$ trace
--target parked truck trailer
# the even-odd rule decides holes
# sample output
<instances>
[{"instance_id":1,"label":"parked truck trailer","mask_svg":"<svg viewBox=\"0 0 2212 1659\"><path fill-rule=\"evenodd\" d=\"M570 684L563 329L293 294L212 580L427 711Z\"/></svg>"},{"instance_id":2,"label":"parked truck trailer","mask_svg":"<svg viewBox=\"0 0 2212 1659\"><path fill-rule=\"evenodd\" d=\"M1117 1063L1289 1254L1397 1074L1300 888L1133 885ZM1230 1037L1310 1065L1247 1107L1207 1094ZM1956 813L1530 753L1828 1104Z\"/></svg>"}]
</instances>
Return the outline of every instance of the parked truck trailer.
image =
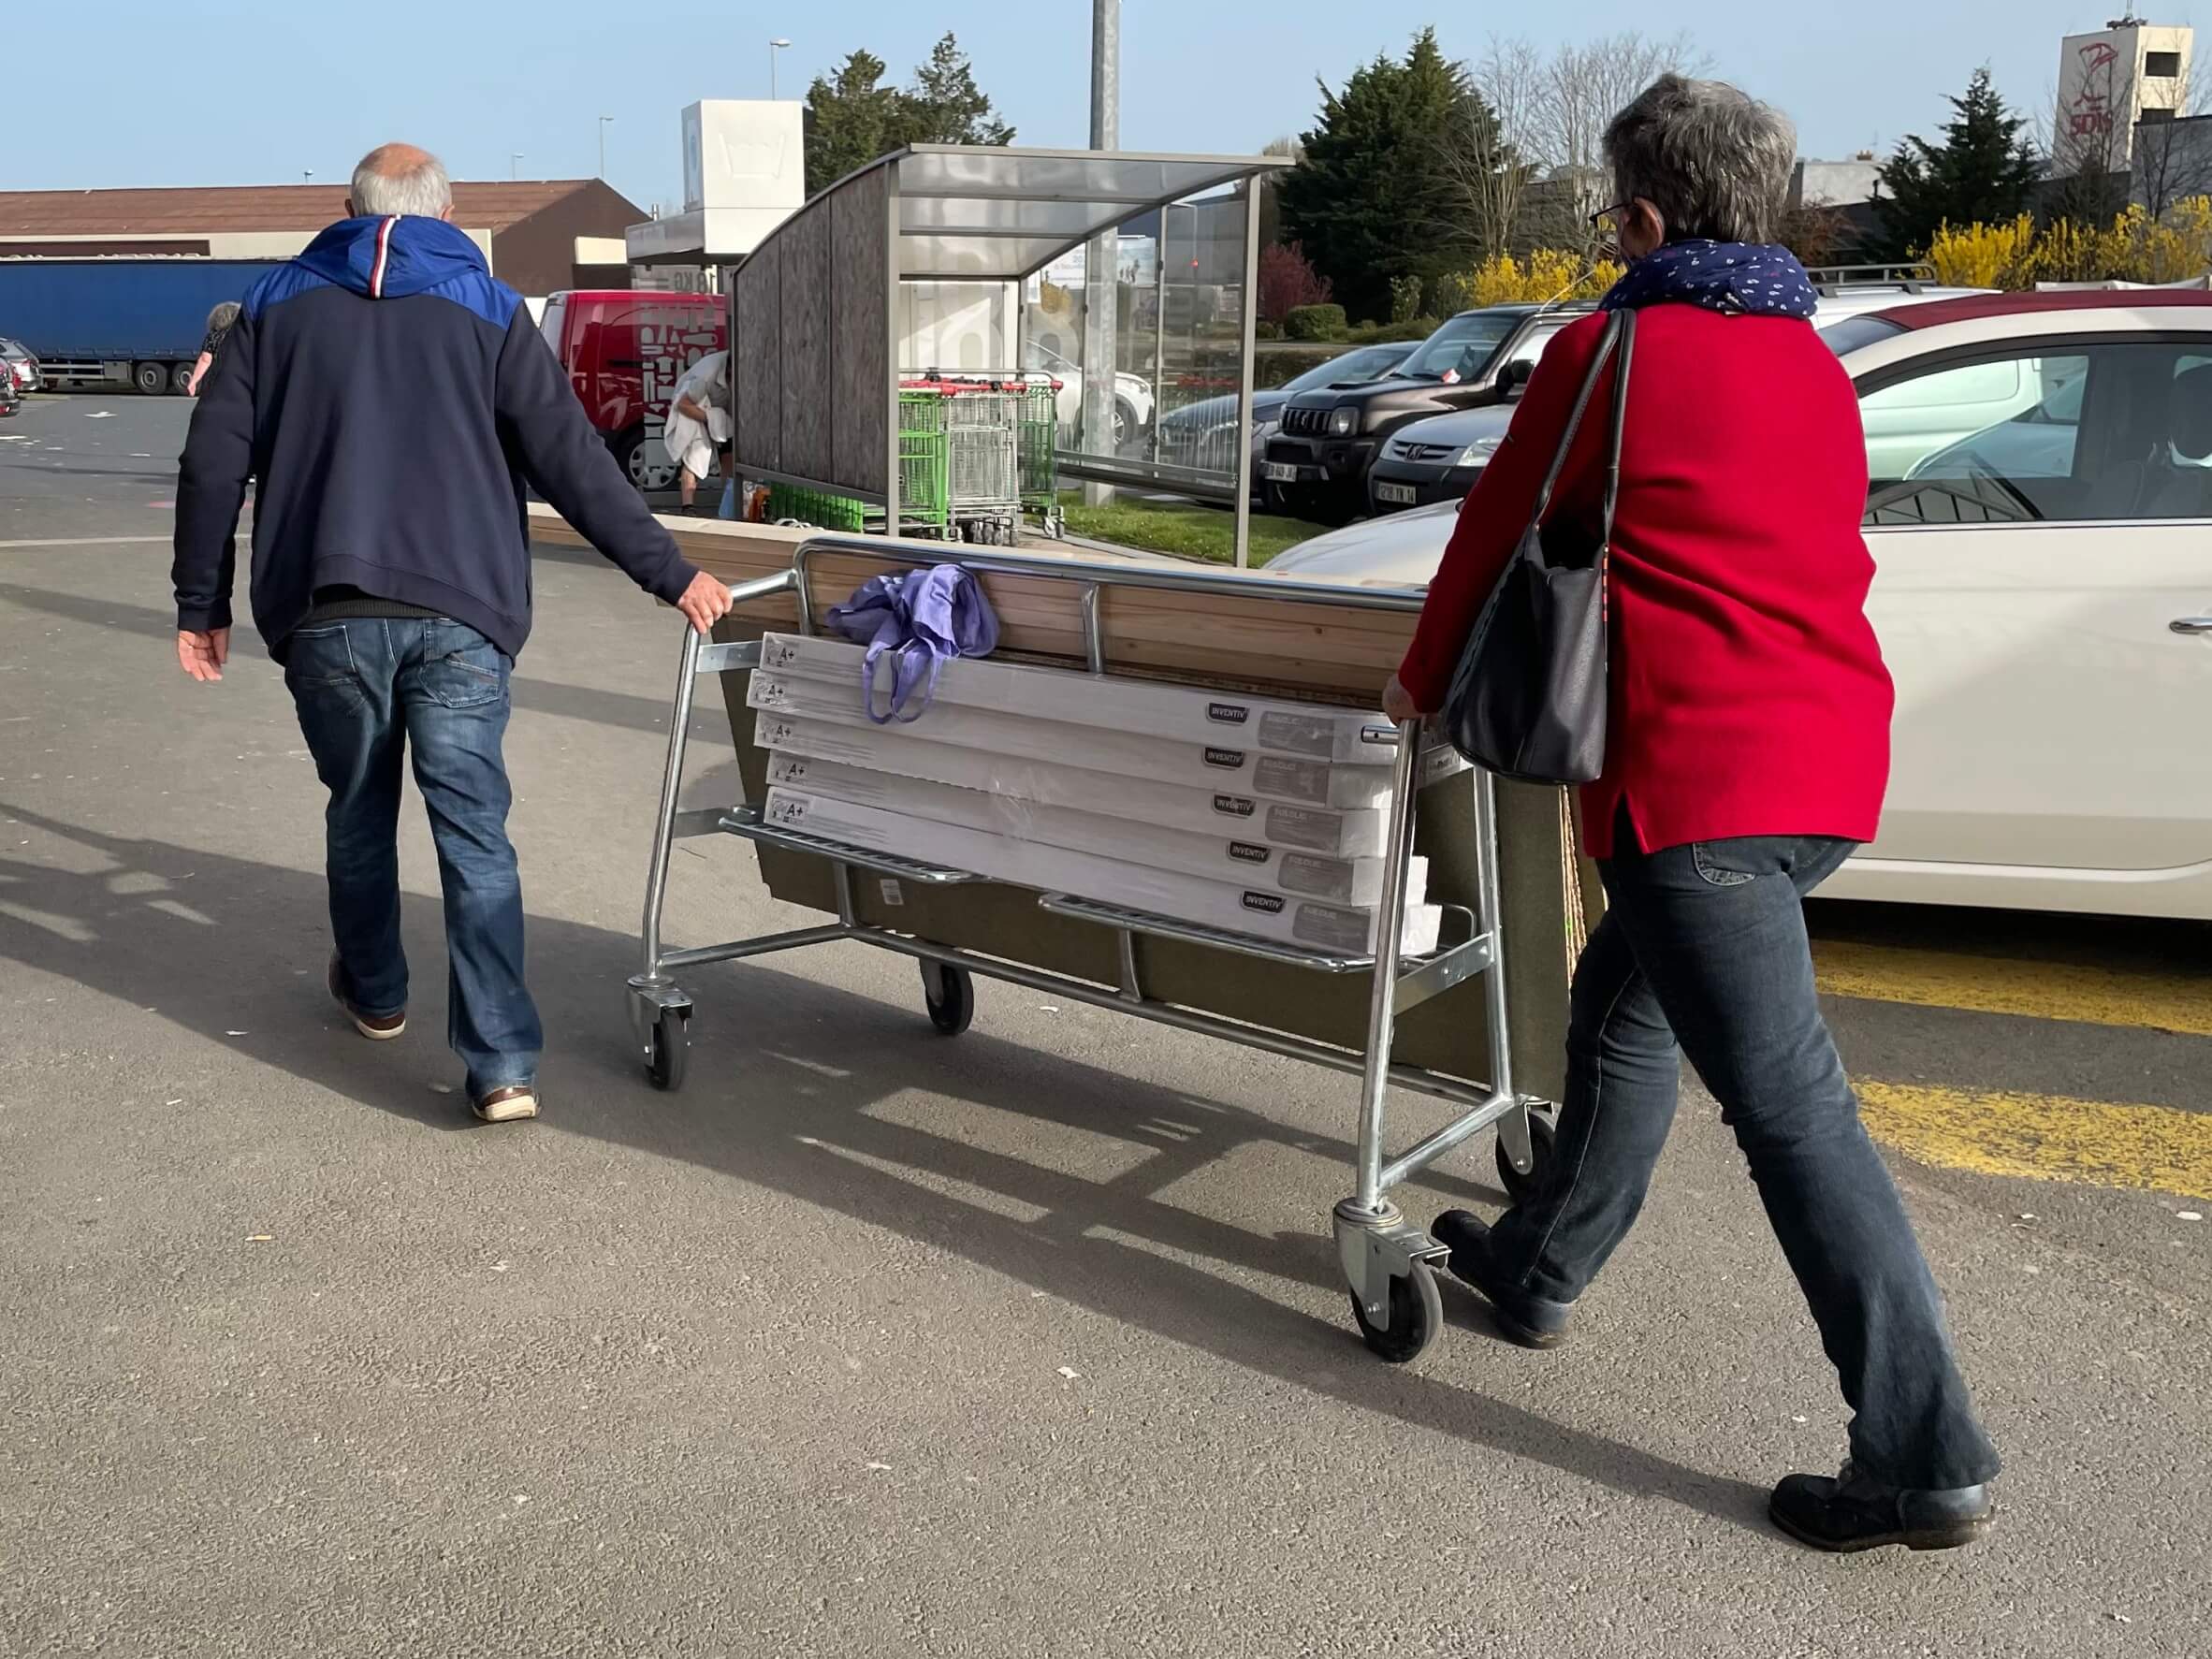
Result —
<instances>
[{"instance_id":1,"label":"parked truck trailer","mask_svg":"<svg viewBox=\"0 0 2212 1659\"><path fill-rule=\"evenodd\" d=\"M220 302L240 300L257 279L282 262L174 257L0 258L0 334L21 340L39 360L47 385L60 386L134 386L145 394L183 393L203 338L209 313Z\"/></svg>"}]
</instances>

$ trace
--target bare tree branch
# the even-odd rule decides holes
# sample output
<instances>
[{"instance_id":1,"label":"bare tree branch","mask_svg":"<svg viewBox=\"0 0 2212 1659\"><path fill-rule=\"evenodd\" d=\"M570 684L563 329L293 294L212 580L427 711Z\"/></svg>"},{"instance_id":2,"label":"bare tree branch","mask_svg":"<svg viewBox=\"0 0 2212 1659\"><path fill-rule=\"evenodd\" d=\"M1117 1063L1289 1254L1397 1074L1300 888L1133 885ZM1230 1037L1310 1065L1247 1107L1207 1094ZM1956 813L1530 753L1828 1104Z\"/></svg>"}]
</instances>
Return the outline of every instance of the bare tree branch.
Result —
<instances>
[{"instance_id":1,"label":"bare tree branch","mask_svg":"<svg viewBox=\"0 0 2212 1659\"><path fill-rule=\"evenodd\" d=\"M1466 72L1496 118L1494 132L1470 122L1446 168L1473 240L1483 255L1521 252L1536 246L1587 250L1594 243L1587 217L1608 204L1601 153L1603 134L1614 116L1663 73L1701 74L1711 61L1686 31L1658 40L1627 31L1558 47L1548 54L1524 38L1492 37L1482 59Z\"/></svg>"},{"instance_id":2,"label":"bare tree branch","mask_svg":"<svg viewBox=\"0 0 2212 1659\"><path fill-rule=\"evenodd\" d=\"M2176 119L2138 125L2132 195L2157 219L2186 200L2212 194L2212 133L2178 124L2183 120L2212 113L2212 77L2199 79L2190 64L2179 91Z\"/></svg>"},{"instance_id":3,"label":"bare tree branch","mask_svg":"<svg viewBox=\"0 0 2212 1659\"><path fill-rule=\"evenodd\" d=\"M1481 62L1466 70L1472 87L1488 110L1471 101L1451 134L1442 164L1455 208L1463 217L1462 231L1478 258L1511 250L1517 245L1524 201L1534 172L1523 142L1535 122L1543 95L1545 70L1541 57L1528 42L1492 37Z\"/></svg>"}]
</instances>

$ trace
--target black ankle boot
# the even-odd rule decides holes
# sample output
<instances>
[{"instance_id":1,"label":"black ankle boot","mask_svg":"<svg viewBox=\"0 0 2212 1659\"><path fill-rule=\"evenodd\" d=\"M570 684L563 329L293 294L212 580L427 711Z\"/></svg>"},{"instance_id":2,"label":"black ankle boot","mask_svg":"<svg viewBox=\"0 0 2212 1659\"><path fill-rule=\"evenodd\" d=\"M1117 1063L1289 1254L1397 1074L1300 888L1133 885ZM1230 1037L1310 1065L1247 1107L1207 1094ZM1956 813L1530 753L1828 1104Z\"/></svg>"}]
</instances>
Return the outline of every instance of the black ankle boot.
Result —
<instances>
[{"instance_id":1,"label":"black ankle boot","mask_svg":"<svg viewBox=\"0 0 2212 1659\"><path fill-rule=\"evenodd\" d=\"M1511 1342L1534 1349L1554 1348L1565 1341L1573 1304L1550 1301L1508 1287L1495 1270L1490 1255L1490 1226L1470 1212L1453 1209L1438 1215L1431 1230L1433 1238L1449 1247L1448 1266L1454 1276L1472 1287L1489 1302L1496 1329Z\"/></svg>"},{"instance_id":2,"label":"black ankle boot","mask_svg":"<svg viewBox=\"0 0 2212 1659\"><path fill-rule=\"evenodd\" d=\"M1991 1525L1995 1508L1985 1485L1939 1491L1885 1486L1859 1473L1846 1461L1838 1477L1794 1474L1782 1480L1772 1492L1769 1517L1787 1535L1815 1549L1848 1553L1898 1543L1916 1550L1952 1549L1973 1542Z\"/></svg>"}]
</instances>

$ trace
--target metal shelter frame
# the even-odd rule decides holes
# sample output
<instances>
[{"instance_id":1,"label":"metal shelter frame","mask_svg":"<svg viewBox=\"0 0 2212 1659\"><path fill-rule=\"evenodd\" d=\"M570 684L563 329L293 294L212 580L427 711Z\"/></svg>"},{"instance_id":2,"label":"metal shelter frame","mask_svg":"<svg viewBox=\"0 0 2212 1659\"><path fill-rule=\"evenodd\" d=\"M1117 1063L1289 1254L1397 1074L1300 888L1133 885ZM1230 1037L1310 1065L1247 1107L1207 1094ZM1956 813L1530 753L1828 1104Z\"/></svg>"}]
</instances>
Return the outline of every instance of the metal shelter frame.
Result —
<instances>
[{"instance_id":1,"label":"metal shelter frame","mask_svg":"<svg viewBox=\"0 0 2212 1659\"><path fill-rule=\"evenodd\" d=\"M883 507L888 527L900 524L899 284L906 282L1020 284L1065 254L1146 212L1209 192L1238 186L1245 200L1239 416L1248 431L1252 399L1259 247L1259 177L1290 165L1286 157L1047 150L982 146L912 145L878 159L828 187L761 242L745 265L771 255L812 215L826 214L841 238L853 218L839 202L864 203L881 191L882 283L884 466L880 488L853 478L822 478L787 468L739 464L749 475L840 493ZM1183 468L1060 450L1067 471L1112 482L1177 486L1198 482ZM1251 456L1246 443L1237 446L1234 507L1236 563L1247 563ZM1017 303L1012 348L1022 358L1027 322ZM1114 366L1084 363L1084 373L1114 373Z\"/></svg>"}]
</instances>

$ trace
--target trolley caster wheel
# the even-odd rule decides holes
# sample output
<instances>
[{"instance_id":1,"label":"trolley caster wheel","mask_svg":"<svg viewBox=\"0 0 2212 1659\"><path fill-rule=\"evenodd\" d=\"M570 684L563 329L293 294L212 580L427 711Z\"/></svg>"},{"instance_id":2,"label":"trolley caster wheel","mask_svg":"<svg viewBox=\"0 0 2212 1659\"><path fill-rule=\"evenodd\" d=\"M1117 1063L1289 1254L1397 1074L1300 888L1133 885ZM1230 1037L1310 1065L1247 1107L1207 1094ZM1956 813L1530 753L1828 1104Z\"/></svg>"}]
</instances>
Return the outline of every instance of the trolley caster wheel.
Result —
<instances>
[{"instance_id":1,"label":"trolley caster wheel","mask_svg":"<svg viewBox=\"0 0 2212 1659\"><path fill-rule=\"evenodd\" d=\"M689 1049L689 1012L669 1009L662 1011L651 1028L648 1041L647 1066L648 1079L657 1089L672 1092L681 1087L685 1076Z\"/></svg>"},{"instance_id":2,"label":"trolley caster wheel","mask_svg":"<svg viewBox=\"0 0 2212 1659\"><path fill-rule=\"evenodd\" d=\"M922 968L926 1011L935 1030L947 1037L956 1037L969 1028L974 1011L974 999L971 977L966 969L924 961Z\"/></svg>"},{"instance_id":3,"label":"trolley caster wheel","mask_svg":"<svg viewBox=\"0 0 2212 1659\"><path fill-rule=\"evenodd\" d=\"M1550 1167L1556 1157L1556 1131L1554 1120L1550 1116L1531 1113L1528 1119L1532 1152L1532 1167L1525 1174L1513 1167L1501 1135L1496 1148L1495 1162L1502 1186L1512 1203L1519 1204L1533 1195L1548 1177Z\"/></svg>"},{"instance_id":4,"label":"trolley caster wheel","mask_svg":"<svg viewBox=\"0 0 2212 1659\"><path fill-rule=\"evenodd\" d=\"M1368 1347L1379 1358L1394 1365L1411 1362L1426 1352L1444 1329L1442 1300L1433 1273L1425 1261L1414 1261L1407 1274L1390 1278L1388 1302L1388 1326L1378 1328L1371 1319L1357 1290L1350 1295L1354 1318Z\"/></svg>"}]
</instances>

